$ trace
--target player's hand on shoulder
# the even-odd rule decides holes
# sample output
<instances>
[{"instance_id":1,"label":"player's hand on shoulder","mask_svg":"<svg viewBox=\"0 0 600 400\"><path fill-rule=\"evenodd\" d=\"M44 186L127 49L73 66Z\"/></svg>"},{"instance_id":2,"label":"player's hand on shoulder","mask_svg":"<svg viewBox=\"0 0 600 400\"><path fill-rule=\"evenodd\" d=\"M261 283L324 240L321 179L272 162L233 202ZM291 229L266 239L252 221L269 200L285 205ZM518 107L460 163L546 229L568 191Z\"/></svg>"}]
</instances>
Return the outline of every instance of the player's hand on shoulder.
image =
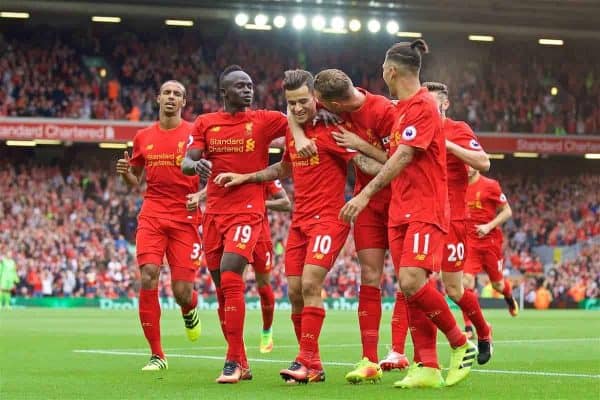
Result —
<instances>
[{"instance_id":1,"label":"player's hand on shoulder","mask_svg":"<svg viewBox=\"0 0 600 400\"><path fill-rule=\"evenodd\" d=\"M247 181L247 175L234 173L221 173L214 178L214 183L218 185L218 186L227 187L237 186L243 184Z\"/></svg>"},{"instance_id":2,"label":"player's hand on shoulder","mask_svg":"<svg viewBox=\"0 0 600 400\"><path fill-rule=\"evenodd\" d=\"M195 173L201 177L202 179L207 180L210 176L212 172L212 164L209 160L203 159L201 159L196 162L194 167Z\"/></svg>"},{"instance_id":3,"label":"player's hand on shoulder","mask_svg":"<svg viewBox=\"0 0 600 400\"><path fill-rule=\"evenodd\" d=\"M116 170L117 174L123 175L128 173L129 172L130 164L130 157L128 151L125 151L124 154L123 158L117 160L116 166Z\"/></svg>"},{"instance_id":4,"label":"player's hand on shoulder","mask_svg":"<svg viewBox=\"0 0 600 400\"><path fill-rule=\"evenodd\" d=\"M327 126L332 125L336 125L342 123L343 121L338 115L331 112L323 108L317 109L317 114L313 120L313 127L317 122L321 121Z\"/></svg>"},{"instance_id":5,"label":"player's hand on shoulder","mask_svg":"<svg viewBox=\"0 0 600 400\"><path fill-rule=\"evenodd\" d=\"M356 150L359 147L362 140L358 135L351 131L347 129L341 124L337 124L337 129L340 131L333 131L332 135L337 144L342 147L347 148L351 148Z\"/></svg>"},{"instance_id":6,"label":"player's hand on shoulder","mask_svg":"<svg viewBox=\"0 0 600 400\"><path fill-rule=\"evenodd\" d=\"M314 141L308 138L304 137L297 140L295 140L294 146L299 156L305 158L311 157L317 154L317 147Z\"/></svg>"}]
</instances>

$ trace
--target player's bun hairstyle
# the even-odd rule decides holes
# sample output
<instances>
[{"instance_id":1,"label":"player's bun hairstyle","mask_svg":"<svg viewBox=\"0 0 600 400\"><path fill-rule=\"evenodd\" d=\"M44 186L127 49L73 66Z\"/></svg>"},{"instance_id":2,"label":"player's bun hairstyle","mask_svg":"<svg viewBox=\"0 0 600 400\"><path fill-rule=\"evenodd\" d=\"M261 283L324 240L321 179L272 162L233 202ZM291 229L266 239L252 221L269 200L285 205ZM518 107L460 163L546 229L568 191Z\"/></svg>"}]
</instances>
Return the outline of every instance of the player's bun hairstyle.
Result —
<instances>
[{"instance_id":1,"label":"player's bun hairstyle","mask_svg":"<svg viewBox=\"0 0 600 400\"><path fill-rule=\"evenodd\" d=\"M418 39L412 42L402 42L396 43L389 48L386 53L386 59L398 64L406 67L413 72L417 72L420 70L422 61L422 54L428 53L429 49L427 43L422 39Z\"/></svg>"},{"instance_id":2,"label":"player's bun hairstyle","mask_svg":"<svg viewBox=\"0 0 600 400\"><path fill-rule=\"evenodd\" d=\"M293 70L288 70L284 72L283 87L284 90L295 90L300 88L305 85L306 85L311 93L313 92L314 88L314 79L312 74L308 71L299 69Z\"/></svg>"},{"instance_id":3,"label":"player's bun hairstyle","mask_svg":"<svg viewBox=\"0 0 600 400\"><path fill-rule=\"evenodd\" d=\"M226 76L231 73L236 71L240 71L244 72L244 70L238 65L233 64L235 65L230 65L225 68L221 73L219 77L219 85L220 87L222 83Z\"/></svg>"},{"instance_id":4,"label":"player's bun hairstyle","mask_svg":"<svg viewBox=\"0 0 600 400\"><path fill-rule=\"evenodd\" d=\"M448 96L448 89L447 85L444 84L439 82L426 82L422 83L422 87L424 87L431 91L439 92L447 96Z\"/></svg>"},{"instance_id":5,"label":"player's bun hairstyle","mask_svg":"<svg viewBox=\"0 0 600 400\"><path fill-rule=\"evenodd\" d=\"M323 100L343 100L348 99L351 95L351 90L353 87L353 82L347 74L338 69L327 69L318 73L315 78L314 87L319 92L320 96Z\"/></svg>"}]
</instances>

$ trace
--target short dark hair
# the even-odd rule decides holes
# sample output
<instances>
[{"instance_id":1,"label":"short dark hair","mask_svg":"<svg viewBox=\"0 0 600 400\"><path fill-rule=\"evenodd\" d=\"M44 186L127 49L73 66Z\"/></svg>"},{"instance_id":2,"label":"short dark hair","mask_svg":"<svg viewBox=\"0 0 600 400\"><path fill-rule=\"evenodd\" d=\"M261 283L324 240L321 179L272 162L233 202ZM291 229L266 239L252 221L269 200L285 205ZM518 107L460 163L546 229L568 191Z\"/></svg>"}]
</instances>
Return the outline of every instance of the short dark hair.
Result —
<instances>
[{"instance_id":1,"label":"short dark hair","mask_svg":"<svg viewBox=\"0 0 600 400\"><path fill-rule=\"evenodd\" d=\"M428 53L429 49L427 43L422 39L418 39L412 42L402 42L396 43L389 48L386 53L386 59L406 67L414 73L418 73L421 67L422 59L422 54Z\"/></svg>"},{"instance_id":2,"label":"short dark hair","mask_svg":"<svg viewBox=\"0 0 600 400\"><path fill-rule=\"evenodd\" d=\"M284 72L283 87L284 90L295 90L300 88L305 85L306 85L311 93L313 92L314 88L314 79L312 74L308 71L300 69L293 70L288 70Z\"/></svg>"},{"instance_id":3,"label":"short dark hair","mask_svg":"<svg viewBox=\"0 0 600 400\"><path fill-rule=\"evenodd\" d=\"M434 91L439 92L447 96L448 96L448 89L447 85L444 84L439 82L424 82L423 84L422 82L422 87L426 87L429 91Z\"/></svg>"},{"instance_id":4,"label":"short dark hair","mask_svg":"<svg viewBox=\"0 0 600 400\"><path fill-rule=\"evenodd\" d=\"M226 67L221 73L219 77L219 86L221 86L223 81L227 75L231 73L236 71L240 71L244 72L244 70L238 65L233 64Z\"/></svg>"},{"instance_id":5,"label":"short dark hair","mask_svg":"<svg viewBox=\"0 0 600 400\"><path fill-rule=\"evenodd\" d=\"M170 83L172 83L180 85L183 89L183 96L185 99L186 95L186 88L184 84L177 80L172 79L166 81L161 84L160 90L162 93L162 87L167 84Z\"/></svg>"},{"instance_id":6,"label":"short dark hair","mask_svg":"<svg viewBox=\"0 0 600 400\"><path fill-rule=\"evenodd\" d=\"M343 100L349 98L353 87L353 82L347 74L338 69L327 69L318 73L315 78L314 86L324 100Z\"/></svg>"}]
</instances>

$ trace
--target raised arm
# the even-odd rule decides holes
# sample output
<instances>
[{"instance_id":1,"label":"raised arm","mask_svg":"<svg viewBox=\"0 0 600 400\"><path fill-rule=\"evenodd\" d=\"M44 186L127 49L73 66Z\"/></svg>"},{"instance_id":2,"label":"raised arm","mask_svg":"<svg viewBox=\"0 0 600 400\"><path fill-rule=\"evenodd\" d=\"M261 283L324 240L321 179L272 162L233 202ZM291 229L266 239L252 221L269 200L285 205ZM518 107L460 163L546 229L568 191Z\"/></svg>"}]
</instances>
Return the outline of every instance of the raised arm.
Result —
<instances>
[{"instance_id":1,"label":"raised arm","mask_svg":"<svg viewBox=\"0 0 600 400\"><path fill-rule=\"evenodd\" d=\"M351 160L362 172L368 175L375 176L380 172L384 164L381 163L363 154L359 154Z\"/></svg>"},{"instance_id":2,"label":"raised arm","mask_svg":"<svg viewBox=\"0 0 600 400\"><path fill-rule=\"evenodd\" d=\"M118 160L116 164L116 171L122 178L128 187L134 187L139 186L144 169L143 166L135 166L130 164L130 157L128 151L124 151L124 157Z\"/></svg>"}]
</instances>

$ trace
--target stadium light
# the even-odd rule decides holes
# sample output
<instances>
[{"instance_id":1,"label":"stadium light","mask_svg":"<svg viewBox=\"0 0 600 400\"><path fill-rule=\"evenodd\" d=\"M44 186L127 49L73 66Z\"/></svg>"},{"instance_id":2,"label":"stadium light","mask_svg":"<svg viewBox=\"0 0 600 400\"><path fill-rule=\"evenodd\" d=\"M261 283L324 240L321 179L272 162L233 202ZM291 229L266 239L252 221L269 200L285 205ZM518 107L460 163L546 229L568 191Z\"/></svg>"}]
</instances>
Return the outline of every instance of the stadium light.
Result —
<instances>
[{"instance_id":1,"label":"stadium light","mask_svg":"<svg viewBox=\"0 0 600 400\"><path fill-rule=\"evenodd\" d=\"M599 160L600 158L600 153L586 153L584 156L585 159L590 159Z\"/></svg>"},{"instance_id":2,"label":"stadium light","mask_svg":"<svg viewBox=\"0 0 600 400\"><path fill-rule=\"evenodd\" d=\"M324 29L326 25L326 21L324 17L320 15L319 15L312 17L311 24L312 28L317 31L320 31Z\"/></svg>"},{"instance_id":3,"label":"stadium light","mask_svg":"<svg viewBox=\"0 0 600 400\"><path fill-rule=\"evenodd\" d=\"M280 154L282 152L282 148L270 147L268 152L270 153L268 154Z\"/></svg>"},{"instance_id":4,"label":"stadium light","mask_svg":"<svg viewBox=\"0 0 600 400\"><path fill-rule=\"evenodd\" d=\"M8 140L5 142L7 146L30 147L32 147L36 146L36 142L32 140Z\"/></svg>"},{"instance_id":5,"label":"stadium light","mask_svg":"<svg viewBox=\"0 0 600 400\"><path fill-rule=\"evenodd\" d=\"M559 39L548 39L542 38L538 40L538 43L541 45L550 45L561 46L564 44L563 40Z\"/></svg>"},{"instance_id":6,"label":"stadium light","mask_svg":"<svg viewBox=\"0 0 600 400\"><path fill-rule=\"evenodd\" d=\"M340 31L344 30L345 24L345 19L339 16L336 16L331 19L331 28L335 31Z\"/></svg>"},{"instance_id":7,"label":"stadium light","mask_svg":"<svg viewBox=\"0 0 600 400\"><path fill-rule=\"evenodd\" d=\"M368 30L372 33L376 33L380 31L381 27L381 25L379 21L375 19L371 19L368 23L367 26Z\"/></svg>"},{"instance_id":8,"label":"stadium light","mask_svg":"<svg viewBox=\"0 0 600 400\"><path fill-rule=\"evenodd\" d=\"M127 143L127 147L133 147L133 141L128 141Z\"/></svg>"},{"instance_id":9,"label":"stadium light","mask_svg":"<svg viewBox=\"0 0 600 400\"><path fill-rule=\"evenodd\" d=\"M303 30L306 26L307 23L305 15L298 14L293 17L292 22L292 26L297 30Z\"/></svg>"},{"instance_id":10,"label":"stadium light","mask_svg":"<svg viewBox=\"0 0 600 400\"><path fill-rule=\"evenodd\" d=\"M357 19L351 19L349 22L349 27L350 31L355 32L360 31L361 27L362 27L361 22Z\"/></svg>"},{"instance_id":11,"label":"stadium light","mask_svg":"<svg viewBox=\"0 0 600 400\"><path fill-rule=\"evenodd\" d=\"M395 21L388 21L386 25L386 29L389 34L396 34L399 30L399 26L397 22Z\"/></svg>"},{"instance_id":12,"label":"stadium light","mask_svg":"<svg viewBox=\"0 0 600 400\"><path fill-rule=\"evenodd\" d=\"M101 143L99 143L99 148L106 149L126 149L128 144L124 143L104 142L103 142Z\"/></svg>"},{"instance_id":13,"label":"stadium light","mask_svg":"<svg viewBox=\"0 0 600 400\"><path fill-rule=\"evenodd\" d=\"M422 33L418 32L413 32L401 31L396 33L396 36L400 37L415 38L420 38L422 37Z\"/></svg>"},{"instance_id":14,"label":"stadium light","mask_svg":"<svg viewBox=\"0 0 600 400\"><path fill-rule=\"evenodd\" d=\"M49 139L35 139L34 142L38 145L60 145L63 143L59 140Z\"/></svg>"},{"instance_id":15,"label":"stadium light","mask_svg":"<svg viewBox=\"0 0 600 400\"><path fill-rule=\"evenodd\" d=\"M255 25L262 26L266 25L268 21L268 16L264 14L257 14L254 19L254 21Z\"/></svg>"},{"instance_id":16,"label":"stadium light","mask_svg":"<svg viewBox=\"0 0 600 400\"><path fill-rule=\"evenodd\" d=\"M492 42L496 39L492 36L488 35L469 35L468 38L471 41L488 42Z\"/></svg>"},{"instance_id":17,"label":"stadium light","mask_svg":"<svg viewBox=\"0 0 600 400\"><path fill-rule=\"evenodd\" d=\"M100 16L92 16L91 18L92 22L109 23L119 23L121 22L121 18L120 17Z\"/></svg>"},{"instance_id":18,"label":"stadium light","mask_svg":"<svg viewBox=\"0 0 600 400\"><path fill-rule=\"evenodd\" d=\"M277 28L281 29L282 28L286 25L286 21L287 22L285 17L281 15L277 15L273 20L273 25Z\"/></svg>"},{"instance_id":19,"label":"stadium light","mask_svg":"<svg viewBox=\"0 0 600 400\"><path fill-rule=\"evenodd\" d=\"M552 87L550 92L552 96L556 96L558 93L558 88L556 87Z\"/></svg>"},{"instance_id":20,"label":"stadium light","mask_svg":"<svg viewBox=\"0 0 600 400\"><path fill-rule=\"evenodd\" d=\"M250 30L259 30L268 31L272 29L273 28L269 25L263 25L251 24L247 24L243 26L245 27L243 28Z\"/></svg>"},{"instance_id":21,"label":"stadium light","mask_svg":"<svg viewBox=\"0 0 600 400\"><path fill-rule=\"evenodd\" d=\"M165 24L169 26L173 26L192 27L195 23L191 20L185 20L171 19L167 19L166 21L165 19Z\"/></svg>"},{"instance_id":22,"label":"stadium light","mask_svg":"<svg viewBox=\"0 0 600 400\"><path fill-rule=\"evenodd\" d=\"M0 17L5 18L9 18L26 19L30 18L30 14L26 12L10 12L4 11L6 12L0 12Z\"/></svg>"},{"instance_id":23,"label":"stadium light","mask_svg":"<svg viewBox=\"0 0 600 400\"><path fill-rule=\"evenodd\" d=\"M516 152L512 155L516 158L538 158L539 156L539 154L538 153L530 152Z\"/></svg>"},{"instance_id":24,"label":"stadium light","mask_svg":"<svg viewBox=\"0 0 600 400\"><path fill-rule=\"evenodd\" d=\"M100 68L99 71L99 75L101 78L105 78L107 74L107 72L106 68Z\"/></svg>"},{"instance_id":25,"label":"stadium light","mask_svg":"<svg viewBox=\"0 0 600 400\"><path fill-rule=\"evenodd\" d=\"M505 157L505 155L503 154L497 154L491 153L487 156L491 159L504 159Z\"/></svg>"},{"instance_id":26,"label":"stadium light","mask_svg":"<svg viewBox=\"0 0 600 400\"><path fill-rule=\"evenodd\" d=\"M249 20L249 18L247 14L243 13L238 13L235 17L235 23L239 26L243 26L247 24Z\"/></svg>"}]
</instances>

